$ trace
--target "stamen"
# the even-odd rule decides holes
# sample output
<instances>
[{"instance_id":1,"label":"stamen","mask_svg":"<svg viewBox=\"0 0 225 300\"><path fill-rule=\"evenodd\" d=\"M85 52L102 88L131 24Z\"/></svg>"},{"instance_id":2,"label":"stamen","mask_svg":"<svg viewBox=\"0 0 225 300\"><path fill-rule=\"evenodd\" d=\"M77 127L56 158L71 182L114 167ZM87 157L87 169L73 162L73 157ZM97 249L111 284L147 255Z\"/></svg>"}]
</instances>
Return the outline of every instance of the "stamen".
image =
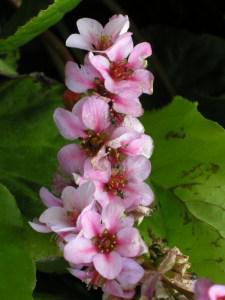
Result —
<instances>
[{"instance_id":1,"label":"stamen","mask_svg":"<svg viewBox=\"0 0 225 300\"><path fill-rule=\"evenodd\" d=\"M117 241L116 235L114 233L113 235L109 233L107 229L105 229L101 235L97 238L95 238L94 243L97 248L97 250L101 253L109 253L116 247Z\"/></svg>"},{"instance_id":2,"label":"stamen","mask_svg":"<svg viewBox=\"0 0 225 300\"><path fill-rule=\"evenodd\" d=\"M126 80L130 78L133 73L133 70L128 67L127 64L127 60L122 60L118 62L111 62L110 67L110 74L114 80L118 81L122 80Z\"/></svg>"},{"instance_id":3,"label":"stamen","mask_svg":"<svg viewBox=\"0 0 225 300\"><path fill-rule=\"evenodd\" d=\"M95 133L95 132L91 130L87 130L86 133L87 133L87 137L83 139L81 139L81 145L85 152L87 156L92 157L94 157L98 152L104 144L107 138L107 135L103 132L99 133Z\"/></svg>"}]
</instances>

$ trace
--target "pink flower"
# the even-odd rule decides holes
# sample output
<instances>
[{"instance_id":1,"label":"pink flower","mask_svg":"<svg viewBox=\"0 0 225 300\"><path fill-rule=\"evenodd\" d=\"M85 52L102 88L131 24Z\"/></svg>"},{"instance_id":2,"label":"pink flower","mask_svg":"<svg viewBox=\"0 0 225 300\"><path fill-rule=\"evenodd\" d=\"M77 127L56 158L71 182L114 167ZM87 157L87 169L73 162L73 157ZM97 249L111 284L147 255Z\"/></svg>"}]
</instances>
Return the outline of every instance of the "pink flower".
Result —
<instances>
[{"instance_id":1,"label":"pink flower","mask_svg":"<svg viewBox=\"0 0 225 300\"><path fill-rule=\"evenodd\" d=\"M153 90L153 76L151 72L145 69L146 65L145 59L151 55L151 48L149 43L144 42L137 45L132 49L128 58L127 57L129 53L123 48L118 47L118 49L114 48L108 59L104 56L100 55L94 55L91 53L89 53L89 59L93 66L100 72L102 76L105 80L104 84L106 89L112 93L120 94L121 91L132 89L136 89L139 93L135 96L139 96L141 93L152 94Z\"/></svg>"},{"instance_id":2,"label":"pink flower","mask_svg":"<svg viewBox=\"0 0 225 300\"><path fill-rule=\"evenodd\" d=\"M78 19L77 24L78 30L80 34L74 34L70 35L66 41L66 46L76 48L78 48L90 51L95 51L107 53L107 50L110 50L117 42L121 43L121 39L125 41L128 48L131 41L129 41L131 33L126 33L129 27L129 21L128 16L118 15L114 15L104 27L97 21L93 19L87 18Z\"/></svg>"},{"instance_id":3,"label":"pink flower","mask_svg":"<svg viewBox=\"0 0 225 300\"><path fill-rule=\"evenodd\" d=\"M89 61L89 60L88 56L85 56L85 63L79 67L79 65L71 61L67 62L65 68L65 83L68 89L76 93L84 93L91 89L97 89L99 88L99 84L103 79L101 75L92 65Z\"/></svg>"},{"instance_id":4,"label":"pink flower","mask_svg":"<svg viewBox=\"0 0 225 300\"><path fill-rule=\"evenodd\" d=\"M46 232L52 231L57 233L70 232L79 232L79 219L80 215L88 209L91 208L94 203L93 195L95 190L94 184L91 182L87 182L76 189L72 186L68 186L63 190L60 202L55 202L53 196L48 192L47 196L49 205L51 204L48 209L43 212L39 218L39 223L29 223L35 230L40 231L42 226L46 228ZM42 189L42 193L47 192Z\"/></svg>"},{"instance_id":5,"label":"pink flower","mask_svg":"<svg viewBox=\"0 0 225 300\"><path fill-rule=\"evenodd\" d=\"M207 279L199 279L195 284L195 300L225 300L225 285L220 285L214 284Z\"/></svg>"},{"instance_id":6,"label":"pink flower","mask_svg":"<svg viewBox=\"0 0 225 300\"><path fill-rule=\"evenodd\" d=\"M115 279L121 272L123 265L123 257L135 257L141 254L142 247L141 238L137 229L133 228L132 225L131 218L123 216L124 209L120 205L112 203L104 208L101 215L99 213L90 210L84 213L81 218L82 229L80 234L66 245L64 249L64 255L65 259L74 264L86 264L93 263L96 270L100 275L107 279Z\"/></svg>"},{"instance_id":7,"label":"pink flower","mask_svg":"<svg viewBox=\"0 0 225 300\"><path fill-rule=\"evenodd\" d=\"M124 258L123 260L123 264L122 269L118 276L113 280L107 280L103 287L103 291L108 294L112 295L126 299L130 299L134 296L135 292L135 288L138 283L144 275L144 271L142 267L134 260L129 258Z\"/></svg>"},{"instance_id":8,"label":"pink flower","mask_svg":"<svg viewBox=\"0 0 225 300\"><path fill-rule=\"evenodd\" d=\"M157 284L159 281L161 277L161 274L157 272L152 271L148 277L146 278L141 287L141 300L142 298L147 300L148 299L150 300L154 296Z\"/></svg>"},{"instance_id":9,"label":"pink flower","mask_svg":"<svg viewBox=\"0 0 225 300\"><path fill-rule=\"evenodd\" d=\"M95 199L100 203L102 207L112 202L118 202L129 211L137 209L140 206L149 206L152 202L154 197L149 185L143 182L149 175L150 171L150 161L141 155L139 156L128 157L123 161L121 162L120 167L112 168L108 160L103 158L99 161L97 166L93 166L90 160L86 159L84 167L84 177L75 177L76 182L79 184L87 180L93 180L96 186Z\"/></svg>"},{"instance_id":10,"label":"pink flower","mask_svg":"<svg viewBox=\"0 0 225 300\"><path fill-rule=\"evenodd\" d=\"M153 150L153 141L150 136L121 126L121 127L116 128L111 135L110 140L107 144L107 146L111 148L116 150L120 153L127 156L131 156L142 155L146 157L146 158L150 158L151 155Z\"/></svg>"},{"instance_id":11,"label":"pink flower","mask_svg":"<svg viewBox=\"0 0 225 300\"><path fill-rule=\"evenodd\" d=\"M70 61L66 64L65 73L65 83L68 88L72 91L76 93L83 93L88 92L94 94L98 94L101 96L105 97L105 101L112 103L112 108L117 112L131 115L135 117L141 116L143 113L143 109L139 100L137 96L139 94L139 90L136 86L132 86L128 89L120 90L119 94L112 93L105 88L104 84L104 80L100 73L91 65L90 65L88 57L86 56L85 63L86 64L80 67L75 63Z\"/></svg>"},{"instance_id":12,"label":"pink flower","mask_svg":"<svg viewBox=\"0 0 225 300\"><path fill-rule=\"evenodd\" d=\"M85 97L79 102L74 106L72 112L66 110L61 108L56 109L54 115L54 119L59 130L62 135L69 140L73 140L77 138L82 138L82 143L83 149L86 151L88 156L95 156L96 154L105 142L106 138L104 131L111 125L109 117L109 108L108 104L101 99L101 97L93 96Z\"/></svg>"},{"instance_id":13,"label":"pink flower","mask_svg":"<svg viewBox=\"0 0 225 300\"><path fill-rule=\"evenodd\" d=\"M137 119L130 117L131 118L126 117L119 127L115 128L111 123L109 119L110 117L109 106L102 99L102 97L91 96L83 98L80 102L76 104L71 112L60 108L55 110L54 117L57 126L60 132L65 138L73 140L80 136L81 143L81 147L77 145L68 145L63 148L58 155L61 169L67 173L82 173L84 161L85 161L86 157L95 157L96 155L100 158L107 155L107 150L109 155L126 156L143 155L148 158L150 157L153 147L153 143L151 138L143 133L143 127ZM113 152L109 149L114 149L114 152Z\"/></svg>"}]
</instances>

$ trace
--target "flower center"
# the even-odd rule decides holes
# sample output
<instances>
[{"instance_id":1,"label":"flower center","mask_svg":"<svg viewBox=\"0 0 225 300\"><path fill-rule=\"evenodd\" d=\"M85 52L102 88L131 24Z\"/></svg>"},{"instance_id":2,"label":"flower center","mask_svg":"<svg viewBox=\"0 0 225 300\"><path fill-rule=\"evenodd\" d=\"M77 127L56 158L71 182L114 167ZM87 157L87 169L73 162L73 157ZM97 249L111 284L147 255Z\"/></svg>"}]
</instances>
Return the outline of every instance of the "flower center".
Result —
<instances>
[{"instance_id":1,"label":"flower center","mask_svg":"<svg viewBox=\"0 0 225 300\"><path fill-rule=\"evenodd\" d=\"M122 60L118 62L111 62L110 67L110 74L114 80L120 81L121 80L125 80L129 79L133 72L133 70L128 67L127 66L127 60Z\"/></svg>"},{"instance_id":2,"label":"flower center","mask_svg":"<svg viewBox=\"0 0 225 300\"><path fill-rule=\"evenodd\" d=\"M225 300L225 296L219 296L221 297L217 297L217 300Z\"/></svg>"},{"instance_id":3,"label":"flower center","mask_svg":"<svg viewBox=\"0 0 225 300\"><path fill-rule=\"evenodd\" d=\"M104 144L106 142L107 136L104 132L97 133L91 130L87 130L86 133L87 133L87 137L83 139L82 138L81 145L85 152L87 156L92 157L93 157L97 154L100 149Z\"/></svg>"},{"instance_id":4,"label":"flower center","mask_svg":"<svg viewBox=\"0 0 225 300\"><path fill-rule=\"evenodd\" d=\"M121 113L116 112L111 106L110 111L110 119L113 125L114 124L118 125L120 124L124 121L125 115Z\"/></svg>"},{"instance_id":5,"label":"flower center","mask_svg":"<svg viewBox=\"0 0 225 300\"><path fill-rule=\"evenodd\" d=\"M124 159L124 155L120 152L120 149L115 149L108 147L107 150L108 157L112 165L115 166L119 165Z\"/></svg>"},{"instance_id":6,"label":"flower center","mask_svg":"<svg viewBox=\"0 0 225 300\"><path fill-rule=\"evenodd\" d=\"M95 244L99 252L104 253L109 253L115 248L117 243L117 239L115 234L110 234L106 228L101 235L96 239Z\"/></svg>"},{"instance_id":7,"label":"flower center","mask_svg":"<svg viewBox=\"0 0 225 300\"><path fill-rule=\"evenodd\" d=\"M105 35L101 35L99 38L98 43L96 48L98 49L96 50L105 50L111 46L112 44L112 42L110 36Z\"/></svg>"},{"instance_id":8,"label":"flower center","mask_svg":"<svg viewBox=\"0 0 225 300\"><path fill-rule=\"evenodd\" d=\"M114 194L122 198L124 197L124 193L123 190L127 183L128 183L126 177L125 173L117 169L113 169L112 174L108 182L105 187L107 191L111 191Z\"/></svg>"},{"instance_id":9,"label":"flower center","mask_svg":"<svg viewBox=\"0 0 225 300\"><path fill-rule=\"evenodd\" d=\"M104 82L100 79L99 78L95 78L94 80L95 86L95 91L99 94L104 97L111 98L113 97L113 94L106 90L105 85L104 87Z\"/></svg>"},{"instance_id":10,"label":"flower center","mask_svg":"<svg viewBox=\"0 0 225 300\"><path fill-rule=\"evenodd\" d=\"M78 215L79 217L79 213L78 211L74 209L73 211L67 211L67 216L70 224L75 225L77 220Z\"/></svg>"}]
</instances>

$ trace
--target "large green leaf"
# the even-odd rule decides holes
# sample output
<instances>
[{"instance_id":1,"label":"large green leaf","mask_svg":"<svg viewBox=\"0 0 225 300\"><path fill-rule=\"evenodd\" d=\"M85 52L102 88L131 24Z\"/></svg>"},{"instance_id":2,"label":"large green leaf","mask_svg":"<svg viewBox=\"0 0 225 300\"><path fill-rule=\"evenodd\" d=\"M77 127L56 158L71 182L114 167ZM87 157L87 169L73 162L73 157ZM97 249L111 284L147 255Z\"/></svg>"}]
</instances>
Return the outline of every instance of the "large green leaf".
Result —
<instances>
[{"instance_id":1,"label":"large green leaf","mask_svg":"<svg viewBox=\"0 0 225 300\"><path fill-rule=\"evenodd\" d=\"M144 30L144 35L151 44L153 49L153 52L157 57L163 69L160 74L154 68L153 72L155 75L155 88L153 96L143 103L148 107L158 107L172 100L171 93L168 93L168 85L175 95L180 95L193 101L198 101L199 105L199 109L205 116L217 121L224 126L225 122L224 116L225 112L225 41L221 38L206 34L194 34L184 30L172 28L165 26L159 25L157 26L152 26ZM150 62L149 66L155 67Z\"/></svg>"},{"instance_id":2,"label":"large green leaf","mask_svg":"<svg viewBox=\"0 0 225 300\"><path fill-rule=\"evenodd\" d=\"M56 23L64 16L64 14L73 9L81 0L55 0L53 4L49 5L45 10L41 10L38 15L29 20L26 24L18 28L16 32L12 35L6 38L0 40L0 53L3 53L11 51L25 44L41 33L43 32ZM42 4L43 6L43 1Z\"/></svg>"},{"instance_id":3,"label":"large green leaf","mask_svg":"<svg viewBox=\"0 0 225 300\"><path fill-rule=\"evenodd\" d=\"M36 216L42 211L43 207L38 197L38 191L42 185L49 186L56 168L57 161L56 154L60 147L65 142L60 137L54 124L52 116L55 108L61 105L63 89L61 85L43 79L39 80L29 77L8 81L4 83L0 86L0 93L1 97L0 108L0 128L1 132L0 151L0 179L16 196L20 208L27 217L31 218Z\"/></svg>"},{"instance_id":4,"label":"large green leaf","mask_svg":"<svg viewBox=\"0 0 225 300\"><path fill-rule=\"evenodd\" d=\"M35 268L25 244L23 222L18 208L17 208L15 200L8 190L2 185L0 185L0 202L1 206L0 215L0 237L1 241L0 254L0 300L16 300L20 299L27 300L32 300L32 292L35 285Z\"/></svg>"},{"instance_id":5,"label":"large green leaf","mask_svg":"<svg viewBox=\"0 0 225 300\"><path fill-rule=\"evenodd\" d=\"M152 216L145 219L141 225L141 230L144 237L149 235L150 232L154 233L157 237L166 238L170 246L178 246L183 252L183 253L190 256L190 260L192 264L192 270L198 273L199 276L211 278L213 281L224 283L225 269L225 256L224 252L225 246L225 240L210 226L205 222L203 222L194 217L187 209L184 203L170 191L164 189L154 184L154 189L156 196L157 204L156 209Z\"/></svg>"},{"instance_id":6,"label":"large green leaf","mask_svg":"<svg viewBox=\"0 0 225 300\"><path fill-rule=\"evenodd\" d=\"M224 155L225 145L225 133L224 129L214 122L206 119L197 111L196 105L177 97L170 105L159 111L155 111L151 113L146 113L143 119L144 124L148 132L153 138L155 142L155 150L152 159L153 168L151 177L152 181L164 191L169 192L169 197L161 199L157 192L156 195L160 202L166 201L164 205L160 217L159 214L155 220L157 230L156 233L163 235L174 245L178 245L192 255L194 251L190 252L184 245L195 243L191 238L199 240L199 250L196 245L195 251L201 261L205 261L212 262L209 269L212 278L218 278L221 273L216 262L220 262L221 269L225 269L225 256L221 250L224 243L225 233L225 218L222 217L225 211L225 203L224 199L225 185L225 159ZM195 271L202 272L202 264L198 263ZM182 234L182 229L188 228L189 232L187 236ZM182 215L176 217L176 205L174 205L174 200L178 205L177 209L178 215L180 210ZM192 231L191 225L185 227L185 222L190 223L192 222L195 229ZM168 235L169 229L167 223L170 227L170 234ZM180 205L177 199L183 202ZM168 212L172 213L170 218ZM166 226L162 226L163 221ZM169 209L170 205L173 209ZM174 231L173 235L171 227Z\"/></svg>"},{"instance_id":7,"label":"large green leaf","mask_svg":"<svg viewBox=\"0 0 225 300\"><path fill-rule=\"evenodd\" d=\"M0 129L1 133L0 150L0 179L13 193L16 197L18 205L24 215L26 222L34 217L38 217L44 208L39 198L39 188L44 185L49 187L56 168L57 162L56 155L61 146L65 142L60 137L54 124L52 116L55 108L61 105L63 89L61 85L50 81L44 78L36 79L28 77L7 81L0 86L0 94L1 98L0 107ZM34 260L42 260L59 254L53 236L46 234L35 233L27 224L26 229L26 239L31 254Z\"/></svg>"}]
</instances>

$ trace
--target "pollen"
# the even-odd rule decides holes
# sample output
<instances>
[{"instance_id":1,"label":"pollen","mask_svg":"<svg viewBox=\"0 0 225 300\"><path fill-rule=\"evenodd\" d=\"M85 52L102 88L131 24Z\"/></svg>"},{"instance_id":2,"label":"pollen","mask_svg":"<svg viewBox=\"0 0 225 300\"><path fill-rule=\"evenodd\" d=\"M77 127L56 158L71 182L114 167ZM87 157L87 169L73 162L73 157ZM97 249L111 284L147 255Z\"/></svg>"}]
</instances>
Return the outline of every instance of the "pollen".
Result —
<instances>
[{"instance_id":1,"label":"pollen","mask_svg":"<svg viewBox=\"0 0 225 300\"><path fill-rule=\"evenodd\" d=\"M96 50L105 50L111 46L112 46L112 41L110 37L111 36L105 35L101 35L99 38L98 43L96 48L98 49Z\"/></svg>"},{"instance_id":2,"label":"pollen","mask_svg":"<svg viewBox=\"0 0 225 300\"><path fill-rule=\"evenodd\" d=\"M116 247L117 243L117 238L115 234L111 234L106 228L101 235L97 238L96 238L95 242L94 242L97 249L100 253L110 253Z\"/></svg>"},{"instance_id":3,"label":"pollen","mask_svg":"<svg viewBox=\"0 0 225 300\"><path fill-rule=\"evenodd\" d=\"M129 79L131 76L133 72L133 70L128 67L127 64L127 60L122 60L118 62L111 62L110 69L110 74L114 80L118 81L125 80Z\"/></svg>"},{"instance_id":4,"label":"pollen","mask_svg":"<svg viewBox=\"0 0 225 300\"><path fill-rule=\"evenodd\" d=\"M98 152L107 140L107 136L104 132L96 133L95 132L91 130L87 130L86 133L87 133L87 137L82 139L81 141L81 145L85 152L87 156L92 157L94 157Z\"/></svg>"},{"instance_id":5,"label":"pollen","mask_svg":"<svg viewBox=\"0 0 225 300\"><path fill-rule=\"evenodd\" d=\"M127 181L126 174L120 170L116 168L114 170L113 168L112 174L108 182L105 187L105 188L109 193L109 191L118 196L121 198L125 197L124 196L124 192L123 191L128 182Z\"/></svg>"}]
</instances>

